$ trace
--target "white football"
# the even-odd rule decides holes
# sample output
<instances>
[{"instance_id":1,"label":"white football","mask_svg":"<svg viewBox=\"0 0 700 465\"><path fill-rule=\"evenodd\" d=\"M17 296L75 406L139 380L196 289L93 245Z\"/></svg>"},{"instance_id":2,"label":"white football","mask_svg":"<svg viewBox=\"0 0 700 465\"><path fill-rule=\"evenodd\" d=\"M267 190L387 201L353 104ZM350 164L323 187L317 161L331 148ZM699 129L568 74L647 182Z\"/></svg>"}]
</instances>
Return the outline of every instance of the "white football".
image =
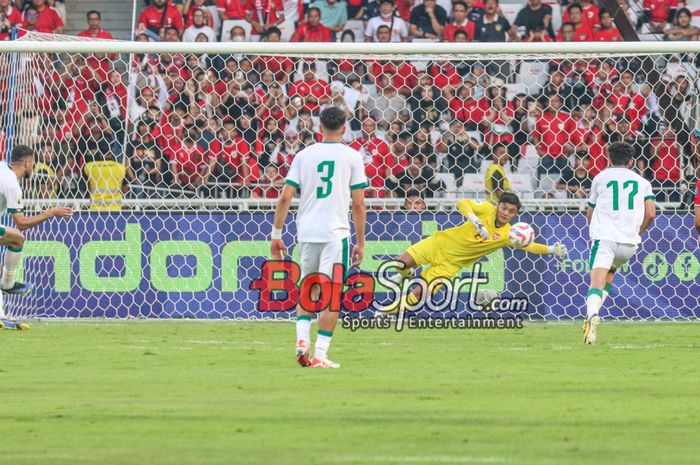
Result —
<instances>
[{"instance_id":1,"label":"white football","mask_svg":"<svg viewBox=\"0 0 700 465\"><path fill-rule=\"evenodd\" d=\"M535 232L529 224L522 222L520 222L513 225L512 226L509 233L509 240L512 245L516 247L521 248L525 247L532 243L535 237Z\"/></svg>"}]
</instances>

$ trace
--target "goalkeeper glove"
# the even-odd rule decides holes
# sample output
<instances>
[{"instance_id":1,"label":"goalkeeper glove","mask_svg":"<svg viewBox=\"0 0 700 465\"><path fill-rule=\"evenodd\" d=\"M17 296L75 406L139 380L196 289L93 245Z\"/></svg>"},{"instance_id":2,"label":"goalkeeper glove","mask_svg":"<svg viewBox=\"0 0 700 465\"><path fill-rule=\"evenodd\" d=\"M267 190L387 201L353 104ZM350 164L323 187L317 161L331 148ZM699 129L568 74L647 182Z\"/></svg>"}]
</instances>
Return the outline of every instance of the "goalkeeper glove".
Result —
<instances>
[{"instance_id":1,"label":"goalkeeper glove","mask_svg":"<svg viewBox=\"0 0 700 465\"><path fill-rule=\"evenodd\" d=\"M559 242L558 242L553 245L548 247L548 250L549 254L553 254L558 256L559 257L565 257L569 254L568 253L567 247Z\"/></svg>"},{"instance_id":2,"label":"goalkeeper glove","mask_svg":"<svg viewBox=\"0 0 700 465\"><path fill-rule=\"evenodd\" d=\"M475 214L468 214L468 219L476 228L478 235L482 237L485 241L490 239L490 235L487 229Z\"/></svg>"}]
</instances>

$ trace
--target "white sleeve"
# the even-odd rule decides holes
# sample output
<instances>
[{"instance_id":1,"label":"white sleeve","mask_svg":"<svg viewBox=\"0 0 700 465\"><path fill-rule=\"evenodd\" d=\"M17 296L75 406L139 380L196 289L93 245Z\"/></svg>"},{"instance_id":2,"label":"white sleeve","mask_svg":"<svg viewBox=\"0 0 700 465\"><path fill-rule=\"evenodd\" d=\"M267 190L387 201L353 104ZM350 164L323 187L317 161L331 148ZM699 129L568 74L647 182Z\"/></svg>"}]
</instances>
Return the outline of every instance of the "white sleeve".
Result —
<instances>
[{"instance_id":1,"label":"white sleeve","mask_svg":"<svg viewBox=\"0 0 700 465\"><path fill-rule=\"evenodd\" d=\"M365 166L361 156L358 152L356 156L353 157L353 162L352 169L350 186L351 190L363 188L363 189L368 187L368 183L367 178L365 172Z\"/></svg>"},{"instance_id":2,"label":"white sleeve","mask_svg":"<svg viewBox=\"0 0 700 465\"><path fill-rule=\"evenodd\" d=\"M409 30L406 21L401 21L400 28L400 36L403 38L408 37L409 33Z\"/></svg>"},{"instance_id":3,"label":"white sleeve","mask_svg":"<svg viewBox=\"0 0 700 465\"><path fill-rule=\"evenodd\" d=\"M22 197L23 197L21 188L19 184L10 187L6 195L6 200L7 212L11 214L14 213L22 213L24 210Z\"/></svg>"},{"instance_id":4,"label":"white sleeve","mask_svg":"<svg viewBox=\"0 0 700 465\"><path fill-rule=\"evenodd\" d=\"M366 37L370 37L373 41L375 40L374 35L374 29L375 22L371 20L367 22L367 26L364 32L364 36Z\"/></svg>"},{"instance_id":5,"label":"white sleeve","mask_svg":"<svg viewBox=\"0 0 700 465\"><path fill-rule=\"evenodd\" d=\"M597 180L599 178L595 177L593 181L591 186L590 193L588 201L588 206L592 208L594 208L596 205L598 195L597 188L598 185Z\"/></svg>"},{"instance_id":6,"label":"white sleeve","mask_svg":"<svg viewBox=\"0 0 700 465\"><path fill-rule=\"evenodd\" d=\"M300 164L299 157L298 155L293 158L291 166L288 172L284 183L290 185L298 189L300 188L301 181Z\"/></svg>"}]
</instances>

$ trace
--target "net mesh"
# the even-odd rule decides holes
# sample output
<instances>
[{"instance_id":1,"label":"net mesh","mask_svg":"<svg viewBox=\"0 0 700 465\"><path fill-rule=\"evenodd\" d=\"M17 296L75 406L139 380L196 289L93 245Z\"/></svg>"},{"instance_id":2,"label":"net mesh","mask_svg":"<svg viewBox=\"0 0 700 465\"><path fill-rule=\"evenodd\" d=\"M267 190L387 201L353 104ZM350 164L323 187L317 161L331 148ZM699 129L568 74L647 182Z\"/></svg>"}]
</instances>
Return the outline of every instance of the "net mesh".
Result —
<instances>
[{"instance_id":1,"label":"net mesh","mask_svg":"<svg viewBox=\"0 0 700 465\"><path fill-rule=\"evenodd\" d=\"M191 318L232 318L289 317L288 313L270 314L257 312L258 292L249 288L269 250L272 209L295 153L320 140L318 112L330 104L344 108L349 119L345 142L362 152L369 181L368 248L362 270L370 271L436 230L460 224L464 218L454 210L457 198L487 199L505 189L518 193L526 205L520 220L532 224L541 243L564 242L571 252L566 260L534 256L510 248L496 252L483 261L490 287L505 296L526 296L530 301L529 318L567 319L585 315L589 245L584 209L591 178L607 165L606 146L622 139L635 145L637 170L652 182L662 211L635 258L623 268L602 316L623 319L695 319L700 308L699 268L690 209L700 166L696 138L697 78L693 55L652 55L640 57L611 54L565 55L307 56L132 54L0 54L0 101L4 115L0 132L4 157L12 146L26 144L38 149L34 176L23 184L29 214L61 204L78 210L72 219L53 219L29 231L20 277L36 285L30 297L11 297L6 305L13 316ZM86 40L27 32L20 40ZM283 238L293 244L295 230L291 217Z\"/></svg>"}]
</instances>

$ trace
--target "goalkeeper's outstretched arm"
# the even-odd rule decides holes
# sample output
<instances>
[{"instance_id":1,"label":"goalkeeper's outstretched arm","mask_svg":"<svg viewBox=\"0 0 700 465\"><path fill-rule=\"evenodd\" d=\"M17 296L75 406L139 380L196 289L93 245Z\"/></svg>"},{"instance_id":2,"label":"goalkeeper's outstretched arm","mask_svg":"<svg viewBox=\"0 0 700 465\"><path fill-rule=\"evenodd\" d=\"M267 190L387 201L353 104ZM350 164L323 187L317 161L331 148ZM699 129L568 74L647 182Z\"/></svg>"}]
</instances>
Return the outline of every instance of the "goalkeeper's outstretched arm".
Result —
<instances>
[{"instance_id":1,"label":"goalkeeper's outstretched arm","mask_svg":"<svg viewBox=\"0 0 700 465\"><path fill-rule=\"evenodd\" d=\"M568 253L566 246L558 242L551 246L544 244L536 243L534 242L522 249L526 251L534 254L543 255L556 255L560 257L566 257Z\"/></svg>"}]
</instances>

